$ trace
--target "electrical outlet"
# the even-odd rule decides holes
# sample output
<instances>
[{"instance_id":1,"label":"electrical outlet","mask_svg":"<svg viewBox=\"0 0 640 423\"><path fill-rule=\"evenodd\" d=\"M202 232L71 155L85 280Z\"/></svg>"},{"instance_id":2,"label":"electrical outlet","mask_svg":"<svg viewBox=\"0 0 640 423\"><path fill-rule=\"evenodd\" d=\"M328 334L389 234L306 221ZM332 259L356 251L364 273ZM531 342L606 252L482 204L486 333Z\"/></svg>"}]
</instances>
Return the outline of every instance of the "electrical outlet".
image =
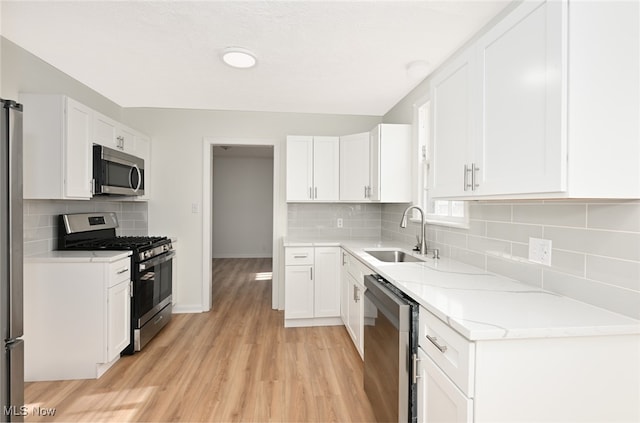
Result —
<instances>
[{"instance_id":1,"label":"electrical outlet","mask_svg":"<svg viewBox=\"0 0 640 423\"><path fill-rule=\"evenodd\" d=\"M341 218L337 218L337 227L339 228L343 228L343 219Z\"/></svg>"},{"instance_id":2,"label":"electrical outlet","mask_svg":"<svg viewBox=\"0 0 640 423\"><path fill-rule=\"evenodd\" d=\"M551 266L552 242L551 240L542 239L534 238L529 238L529 260L533 262L539 263L547 266Z\"/></svg>"}]
</instances>

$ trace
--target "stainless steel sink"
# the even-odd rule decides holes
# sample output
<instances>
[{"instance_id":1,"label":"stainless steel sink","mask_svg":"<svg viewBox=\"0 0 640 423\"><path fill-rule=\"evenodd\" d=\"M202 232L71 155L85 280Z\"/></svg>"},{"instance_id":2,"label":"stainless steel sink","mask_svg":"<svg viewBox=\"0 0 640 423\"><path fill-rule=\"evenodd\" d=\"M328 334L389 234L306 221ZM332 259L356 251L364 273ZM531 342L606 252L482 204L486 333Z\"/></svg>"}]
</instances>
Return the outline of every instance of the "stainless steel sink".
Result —
<instances>
[{"instance_id":1,"label":"stainless steel sink","mask_svg":"<svg viewBox=\"0 0 640 423\"><path fill-rule=\"evenodd\" d=\"M365 250L365 252L371 255L377 259L384 262L423 262L424 260L405 253L405 252L398 250Z\"/></svg>"}]
</instances>

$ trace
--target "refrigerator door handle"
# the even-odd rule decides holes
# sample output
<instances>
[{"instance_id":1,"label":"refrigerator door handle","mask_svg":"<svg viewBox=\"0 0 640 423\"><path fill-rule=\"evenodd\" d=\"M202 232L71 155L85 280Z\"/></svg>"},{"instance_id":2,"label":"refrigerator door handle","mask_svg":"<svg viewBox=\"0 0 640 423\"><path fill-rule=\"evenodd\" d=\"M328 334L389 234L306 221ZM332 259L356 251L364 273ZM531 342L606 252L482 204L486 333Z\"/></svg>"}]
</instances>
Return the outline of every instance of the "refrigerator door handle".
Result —
<instances>
[{"instance_id":1,"label":"refrigerator door handle","mask_svg":"<svg viewBox=\"0 0 640 423\"><path fill-rule=\"evenodd\" d=\"M10 174L9 195L10 206L9 221L9 261L9 291L10 306L9 339L20 338L23 334L23 171L22 166L23 160L22 137L22 114L20 106L8 107L9 113L9 170Z\"/></svg>"}]
</instances>

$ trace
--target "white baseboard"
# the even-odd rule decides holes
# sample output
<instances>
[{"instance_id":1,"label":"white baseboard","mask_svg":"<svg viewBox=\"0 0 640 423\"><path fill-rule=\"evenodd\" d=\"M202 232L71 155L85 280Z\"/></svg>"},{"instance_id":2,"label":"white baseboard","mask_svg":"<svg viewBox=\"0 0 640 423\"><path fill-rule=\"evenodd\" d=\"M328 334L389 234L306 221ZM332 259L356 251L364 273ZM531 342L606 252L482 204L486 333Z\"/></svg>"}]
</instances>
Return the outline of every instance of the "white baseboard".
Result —
<instances>
[{"instance_id":1,"label":"white baseboard","mask_svg":"<svg viewBox=\"0 0 640 423\"><path fill-rule=\"evenodd\" d=\"M202 305L174 305L172 309L172 314L179 314L198 313L202 313L203 311Z\"/></svg>"},{"instance_id":2,"label":"white baseboard","mask_svg":"<svg viewBox=\"0 0 640 423\"><path fill-rule=\"evenodd\" d=\"M212 258L243 258L272 258L272 254L262 253L214 253L214 254Z\"/></svg>"}]
</instances>

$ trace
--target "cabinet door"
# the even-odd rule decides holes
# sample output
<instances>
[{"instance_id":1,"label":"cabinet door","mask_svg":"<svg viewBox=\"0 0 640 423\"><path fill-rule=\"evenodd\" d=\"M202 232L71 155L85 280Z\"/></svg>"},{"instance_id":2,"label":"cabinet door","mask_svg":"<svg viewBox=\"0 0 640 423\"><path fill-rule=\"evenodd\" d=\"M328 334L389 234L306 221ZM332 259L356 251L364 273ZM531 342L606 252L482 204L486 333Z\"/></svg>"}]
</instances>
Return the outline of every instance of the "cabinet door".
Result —
<instances>
[{"instance_id":1,"label":"cabinet door","mask_svg":"<svg viewBox=\"0 0 640 423\"><path fill-rule=\"evenodd\" d=\"M379 124L369 133L370 143L369 142L370 153L369 159L370 171L369 180L370 188L369 199L373 201L380 201L380 140L381 136Z\"/></svg>"},{"instance_id":2,"label":"cabinet door","mask_svg":"<svg viewBox=\"0 0 640 423\"><path fill-rule=\"evenodd\" d=\"M313 137L307 136L288 136L286 143L286 197L287 201L311 201L313 197L312 195L313 185Z\"/></svg>"},{"instance_id":3,"label":"cabinet door","mask_svg":"<svg viewBox=\"0 0 640 423\"><path fill-rule=\"evenodd\" d=\"M314 311L314 304L313 271L313 266L285 266L285 319L312 318Z\"/></svg>"},{"instance_id":4,"label":"cabinet door","mask_svg":"<svg viewBox=\"0 0 640 423\"><path fill-rule=\"evenodd\" d=\"M135 155L136 149L136 135L135 131L129 128L119 125L117 130L117 134L116 138L118 145L118 149L128 153Z\"/></svg>"},{"instance_id":5,"label":"cabinet door","mask_svg":"<svg viewBox=\"0 0 640 423\"><path fill-rule=\"evenodd\" d=\"M313 137L313 179L314 183L313 192L313 199L321 201L335 201L339 200L339 137Z\"/></svg>"},{"instance_id":6,"label":"cabinet door","mask_svg":"<svg viewBox=\"0 0 640 423\"><path fill-rule=\"evenodd\" d=\"M363 201L368 200L370 170L369 167L369 133L361 133L340 137L340 178L340 200L351 201Z\"/></svg>"},{"instance_id":7,"label":"cabinet door","mask_svg":"<svg viewBox=\"0 0 640 423\"><path fill-rule=\"evenodd\" d=\"M117 122L97 112L94 113L93 138L93 143L105 146L113 149L117 149Z\"/></svg>"},{"instance_id":8,"label":"cabinet door","mask_svg":"<svg viewBox=\"0 0 640 423\"><path fill-rule=\"evenodd\" d=\"M349 298L349 310L348 321L349 330L352 334L353 340L362 357L363 351L364 319L363 313L364 305L363 297L364 289L349 273L348 277L350 282L348 294Z\"/></svg>"},{"instance_id":9,"label":"cabinet door","mask_svg":"<svg viewBox=\"0 0 640 423\"><path fill-rule=\"evenodd\" d=\"M349 324L349 285L350 287L348 276L349 276L348 272L346 268L345 259L345 254L346 253L342 252L343 264L341 270L341 286L340 290L341 316L343 322L348 331L350 331Z\"/></svg>"},{"instance_id":10,"label":"cabinet door","mask_svg":"<svg viewBox=\"0 0 640 423\"><path fill-rule=\"evenodd\" d=\"M130 314L130 281L125 281L108 289L107 326L107 361L110 361L117 357L123 349L129 345L130 341L130 327L131 323Z\"/></svg>"},{"instance_id":11,"label":"cabinet door","mask_svg":"<svg viewBox=\"0 0 640 423\"><path fill-rule=\"evenodd\" d=\"M565 47L563 39L564 2L543 2L525 2L481 38L477 45L480 70L477 85L481 87L480 124L474 157L478 170L475 175L478 186L477 193L483 195L566 191L566 129L563 130L562 115L564 96L562 88L566 81L566 65L563 61Z\"/></svg>"},{"instance_id":12,"label":"cabinet door","mask_svg":"<svg viewBox=\"0 0 640 423\"><path fill-rule=\"evenodd\" d=\"M473 422L473 401L465 396L446 375L440 369L420 347L419 350L419 360L418 372L419 376L418 389L418 422L432 423L433 422Z\"/></svg>"},{"instance_id":13,"label":"cabinet door","mask_svg":"<svg viewBox=\"0 0 640 423\"><path fill-rule=\"evenodd\" d=\"M375 163L379 168L374 172L377 176L376 183L377 189L372 189L371 198L384 202L411 202L412 198L411 159L411 125L399 124L379 124L377 132L377 151L378 157Z\"/></svg>"},{"instance_id":14,"label":"cabinet door","mask_svg":"<svg viewBox=\"0 0 640 423\"><path fill-rule=\"evenodd\" d=\"M64 194L65 198L75 198L88 199L92 197L91 186L91 151L92 110L72 99L66 98L66 143L62 143L65 150L64 156L66 160L64 164Z\"/></svg>"},{"instance_id":15,"label":"cabinet door","mask_svg":"<svg viewBox=\"0 0 640 423\"><path fill-rule=\"evenodd\" d=\"M430 170L430 186L433 197L459 196L465 195L465 182L470 183L470 179L465 176L465 165L470 164L469 155L472 139L473 100L471 83L473 59L472 53L468 51L440 71L434 78L431 85L432 117L432 140L430 148L431 165Z\"/></svg>"},{"instance_id":16,"label":"cabinet door","mask_svg":"<svg viewBox=\"0 0 640 423\"><path fill-rule=\"evenodd\" d=\"M314 317L336 317L340 316L340 308L341 304L340 299L340 258L341 256L339 247L316 247L314 254L314 267L315 271L314 290Z\"/></svg>"}]
</instances>

